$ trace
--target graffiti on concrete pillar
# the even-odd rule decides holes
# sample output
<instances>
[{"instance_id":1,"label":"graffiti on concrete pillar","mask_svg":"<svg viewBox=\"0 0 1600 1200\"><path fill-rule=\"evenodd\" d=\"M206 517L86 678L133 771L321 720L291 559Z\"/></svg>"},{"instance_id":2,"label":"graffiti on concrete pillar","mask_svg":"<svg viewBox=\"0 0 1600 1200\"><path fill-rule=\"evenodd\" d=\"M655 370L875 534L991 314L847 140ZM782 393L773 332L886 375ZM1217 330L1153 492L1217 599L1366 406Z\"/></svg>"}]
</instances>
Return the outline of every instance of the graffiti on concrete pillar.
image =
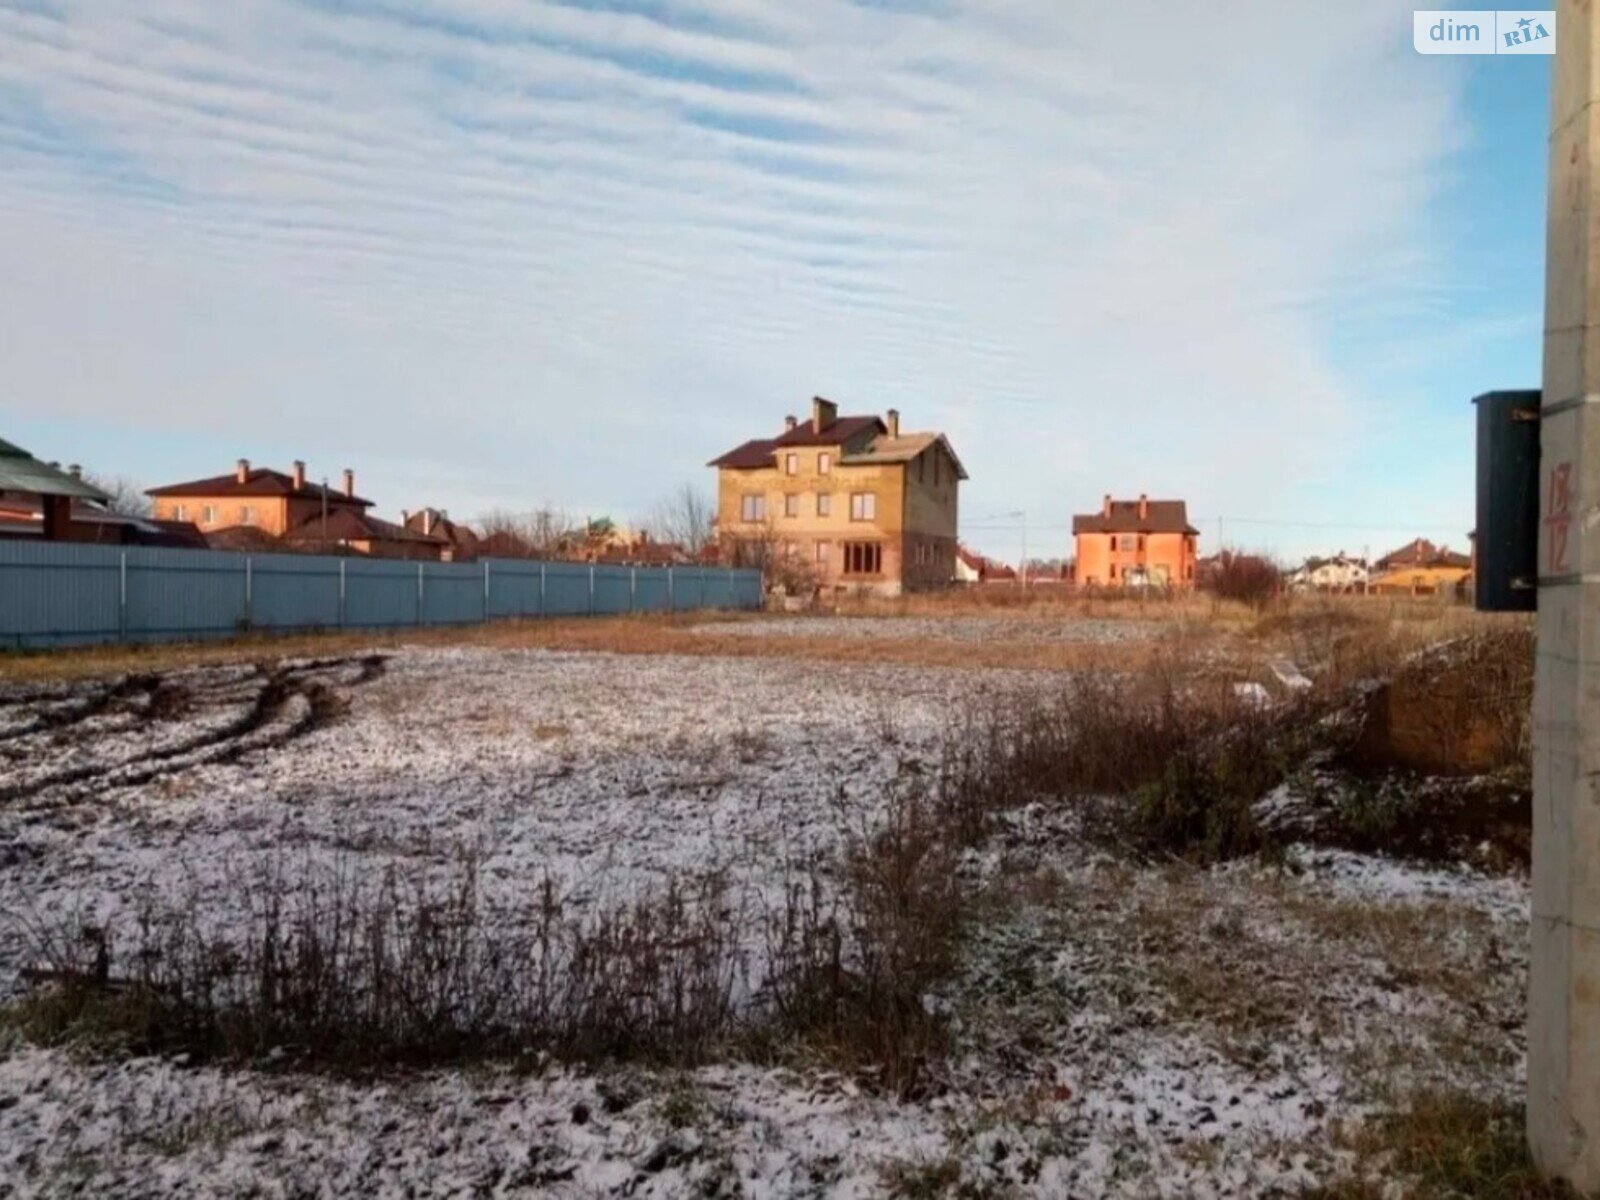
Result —
<instances>
[{"instance_id":1,"label":"graffiti on concrete pillar","mask_svg":"<svg viewBox=\"0 0 1600 1200\"><path fill-rule=\"evenodd\" d=\"M1569 461L1556 464L1549 473L1545 523L1548 531L1547 548L1547 570L1551 573L1563 573L1569 571L1570 545L1570 532L1573 519L1572 470L1573 464Z\"/></svg>"}]
</instances>

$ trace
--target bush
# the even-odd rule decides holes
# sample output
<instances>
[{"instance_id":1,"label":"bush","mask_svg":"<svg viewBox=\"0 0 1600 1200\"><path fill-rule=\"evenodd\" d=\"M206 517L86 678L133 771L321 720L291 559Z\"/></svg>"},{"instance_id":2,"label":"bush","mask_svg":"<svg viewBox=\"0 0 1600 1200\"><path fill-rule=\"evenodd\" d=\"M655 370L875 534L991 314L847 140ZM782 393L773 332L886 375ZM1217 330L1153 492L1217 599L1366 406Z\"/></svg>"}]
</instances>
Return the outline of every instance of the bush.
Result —
<instances>
[{"instance_id":1,"label":"bush","mask_svg":"<svg viewBox=\"0 0 1600 1200\"><path fill-rule=\"evenodd\" d=\"M1282 572L1268 557L1223 550L1215 564L1206 571L1200 581L1202 587L1221 599L1239 602L1258 610L1264 608L1281 594L1283 586Z\"/></svg>"},{"instance_id":2,"label":"bush","mask_svg":"<svg viewBox=\"0 0 1600 1200\"><path fill-rule=\"evenodd\" d=\"M459 854L448 871L392 867L370 878L350 863L272 871L242 885L229 909L200 891L143 897L132 920L106 929L63 916L29 931L39 968L28 973L32 990L5 1013L6 1022L36 1041L136 1053L188 1053L199 1059L246 1061L271 1056L309 1067L355 1070L551 1057L562 1061L694 1066L720 1055L781 1058L796 1044L824 1048L839 1064L900 1092L915 1086L943 1043L943 1023L923 1001L952 966L971 895L959 872L960 836L928 788L910 779L890 797L882 816L850 835L838 862L795 884L765 920L766 954L754 953L764 928L754 907L734 903L722 878L676 880L613 909L594 912L569 905L551 880L538 885L533 903L512 909L490 905L481 894L476 856Z\"/></svg>"},{"instance_id":3,"label":"bush","mask_svg":"<svg viewBox=\"0 0 1600 1200\"><path fill-rule=\"evenodd\" d=\"M1075 678L1071 686L1044 701L972 719L955 731L945 757L942 787L960 799L967 822L981 820L984 813L1014 809L1035 801L1072 803L1083 815L1088 833L1103 843L1140 857L1182 856L1207 862L1270 849L1270 839L1255 820L1254 804L1282 782L1307 758L1320 734L1321 702L1304 696L1271 707L1169 660L1137 676L1098 671Z\"/></svg>"}]
</instances>

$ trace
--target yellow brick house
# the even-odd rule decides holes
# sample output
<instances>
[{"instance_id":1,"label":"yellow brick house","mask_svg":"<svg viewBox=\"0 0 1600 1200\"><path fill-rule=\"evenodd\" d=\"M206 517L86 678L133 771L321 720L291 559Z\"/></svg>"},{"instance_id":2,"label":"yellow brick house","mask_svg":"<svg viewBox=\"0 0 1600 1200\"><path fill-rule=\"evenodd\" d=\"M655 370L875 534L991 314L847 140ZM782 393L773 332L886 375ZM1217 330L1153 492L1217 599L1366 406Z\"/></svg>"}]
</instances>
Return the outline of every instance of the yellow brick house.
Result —
<instances>
[{"instance_id":1,"label":"yellow brick house","mask_svg":"<svg viewBox=\"0 0 1600 1200\"><path fill-rule=\"evenodd\" d=\"M808 422L789 417L776 437L748 441L709 463L718 471L717 529L720 541L731 556L746 561L788 562L820 587L891 595L946 586L955 579L960 483L969 477L946 437L938 432L902 432L899 414L841 416L835 403L817 396Z\"/></svg>"}]
</instances>

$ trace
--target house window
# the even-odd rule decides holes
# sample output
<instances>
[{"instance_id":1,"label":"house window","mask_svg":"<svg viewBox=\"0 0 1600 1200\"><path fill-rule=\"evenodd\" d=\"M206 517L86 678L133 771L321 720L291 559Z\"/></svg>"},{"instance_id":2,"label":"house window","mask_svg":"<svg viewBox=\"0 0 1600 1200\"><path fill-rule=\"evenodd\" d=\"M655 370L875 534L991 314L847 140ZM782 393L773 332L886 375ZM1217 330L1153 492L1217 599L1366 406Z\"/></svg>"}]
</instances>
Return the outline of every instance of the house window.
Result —
<instances>
[{"instance_id":1,"label":"house window","mask_svg":"<svg viewBox=\"0 0 1600 1200\"><path fill-rule=\"evenodd\" d=\"M785 518L798 518L800 515L800 498L799 494L789 494L785 496Z\"/></svg>"},{"instance_id":2,"label":"house window","mask_svg":"<svg viewBox=\"0 0 1600 1200\"><path fill-rule=\"evenodd\" d=\"M186 505L179 504L174 506L173 510L173 519L180 521L188 521L188 510Z\"/></svg>"},{"instance_id":3,"label":"house window","mask_svg":"<svg viewBox=\"0 0 1600 1200\"><path fill-rule=\"evenodd\" d=\"M1109 565L1109 579L1114 582L1117 577L1117 567L1114 563Z\"/></svg>"},{"instance_id":4,"label":"house window","mask_svg":"<svg viewBox=\"0 0 1600 1200\"><path fill-rule=\"evenodd\" d=\"M210 505L202 506L201 513L201 519L203 524L215 524L217 520L217 510L215 506Z\"/></svg>"},{"instance_id":5,"label":"house window","mask_svg":"<svg viewBox=\"0 0 1600 1200\"><path fill-rule=\"evenodd\" d=\"M877 543L850 542L844 544L844 573L848 575L876 575L881 573L882 565L882 546Z\"/></svg>"},{"instance_id":6,"label":"house window","mask_svg":"<svg viewBox=\"0 0 1600 1200\"><path fill-rule=\"evenodd\" d=\"M831 494L825 493L819 493L816 497L816 515L819 517L827 517L831 516Z\"/></svg>"},{"instance_id":7,"label":"house window","mask_svg":"<svg viewBox=\"0 0 1600 1200\"><path fill-rule=\"evenodd\" d=\"M747 494L742 497L741 514L742 520L747 523L756 523L764 520L766 515L765 495L756 494Z\"/></svg>"},{"instance_id":8,"label":"house window","mask_svg":"<svg viewBox=\"0 0 1600 1200\"><path fill-rule=\"evenodd\" d=\"M815 548L815 560L817 564L825 566L828 563L830 554L830 544L827 542L817 542Z\"/></svg>"},{"instance_id":9,"label":"house window","mask_svg":"<svg viewBox=\"0 0 1600 1200\"><path fill-rule=\"evenodd\" d=\"M799 456L794 453L790 453L785 456L785 473L790 476L794 476L798 474L799 465Z\"/></svg>"},{"instance_id":10,"label":"house window","mask_svg":"<svg viewBox=\"0 0 1600 1200\"><path fill-rule=\"evenodd\" d=\"M851 521L871 521L876 519L876 496L872 493L853 493L851 497Z\"/></svg>"},{"instance_id":11,"label":"house window","mask_svg":"<svg viewBox=\"0 0 1600 1200\"><path fill-rule=\"evenodd\" d=\"M831 470L832 457L830 453L826 452L822 452L818 454L817 469L819 474L828 474Z\"/></svg>"},{"instance_id":12,"label":"house window","mask_svg":"<svg viewBox=\"0 0 1600 1200\"><path fill-rule=\"evenodd\" d=\"M1144 535L1139 535L1137 539L1137 549L1142 552L1146 549L1146 539Z\"/></svg>"},{"instance_id":13,"label":"house window","mask_svg":"<svg viewBox=\"0 0 1600 1200\"><path fill-rule=\"evenodd\" d=\"M239 524L247 526L255 524L255 513L253 507L249 506L240 506L238 516Z\"/></svg>"},{"instance_id":14,"label":"house window","mask_svg":"<svg viewBox=\"0 0 1600 1200\"><path fill-rule=\"evenodd\" d=\"M1117 539L1117 548L1121 551L1132 551L1135 547L1135 537L1126 535Z\"/></svg>"}]
</instances>

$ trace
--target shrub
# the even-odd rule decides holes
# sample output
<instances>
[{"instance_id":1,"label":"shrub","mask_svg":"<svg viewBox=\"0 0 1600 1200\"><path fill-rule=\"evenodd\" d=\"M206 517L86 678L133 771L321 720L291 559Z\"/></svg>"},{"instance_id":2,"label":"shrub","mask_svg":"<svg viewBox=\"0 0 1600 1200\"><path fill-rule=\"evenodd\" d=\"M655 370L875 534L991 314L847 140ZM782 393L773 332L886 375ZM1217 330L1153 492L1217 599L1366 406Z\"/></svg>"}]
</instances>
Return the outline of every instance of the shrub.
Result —
<instances>
[{"instance_id":1,"label":"shrub","mask_svg":"<svg viewBox=\"0 0 1600 1200\"><path fill-rule=\"evenodd\" d=\"M1221 599L1240 602L1258 610L1264 608L1280 595L1283 587L1282 572L1268 557L1224 550L1204 574L1200 582L1203 588Z\"/></svg>"}]
</instances>

